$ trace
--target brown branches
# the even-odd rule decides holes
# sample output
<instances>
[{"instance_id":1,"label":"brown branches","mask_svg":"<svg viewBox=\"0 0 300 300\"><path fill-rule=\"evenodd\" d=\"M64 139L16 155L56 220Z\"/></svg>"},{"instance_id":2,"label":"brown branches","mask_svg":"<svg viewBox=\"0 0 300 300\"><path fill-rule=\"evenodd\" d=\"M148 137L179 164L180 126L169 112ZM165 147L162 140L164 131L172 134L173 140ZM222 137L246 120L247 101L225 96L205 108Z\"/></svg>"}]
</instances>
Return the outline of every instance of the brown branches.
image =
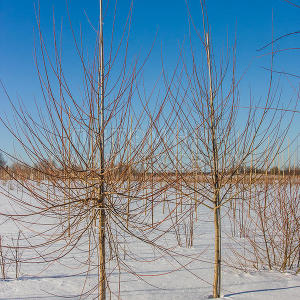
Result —
<instances>
[{"instance_id":1,"label":"brown branches","mask_svg":"<svg viewBox=\"0 0 300 300\"><path fill-rule=\"evenodd\" d=\"M33 117L32 111L23 104L16 105L11 101L15 123L4 123L26 154L26 159L9 156L16 164L1 169L1 176L17 181L22 193L3 192L14 203L13 211L2 214L31 234L25 240L32 254L28 261L35 263L51 263L61 261L75 251L79 257L73 264L65 267L86 276L81 295L89 297L97 291L97 299L105 300L109 292L119 297L121 293L109 288L110 274L124 270L142 279L147 276L139 274L126 262L126 258L144 262L128 245L132 239L145 243L163 258L169 255L182 268L187 270L187 265L199 258L181 255L189 261L183 264L177 259L176 246L192 247L196 239L195 224L201 220L198 212L203 206L214 214L215 258L209 261L214 267L213 296L218 298L221 293L222 241L221 222L229 205L233 216L234 232L249 240L248 253L252 253L251 262L258 268L266 260L270 269L279 265L281 270L294 266L296 261L298 234L297 183L275 189L270 183L279 176L290 178L292 170L289 166L288 176L283 166L274 167L293 118L284 127L282 121L289 109L278 109L277 88L273 83L273 69L271 65L266 98L260 103L246 105L239 95L239 79L236 75L236 45L219 56L215 54L204 4L203 9L203 37L196 29L201 51L194 47L190 36L190 51L187 57L182 47L174 72L169 77L163 65L162 75L147 95L141 74L149 55L141 62L128 56L128 48L132 6L129 11L117 48L113 50L114 24L113 22L110 48L104 40L103 32L102 1L100 1L99 27L93 26L96 35L95 50L92 58L83 50L82 37L78 41L72 28L75 45L75 51L81 67L80 93L75 89L63 68L62 56L54 27L54 52L48 51L41 33L41 26L38 18L40 44L34 55L43 97L36 106L37 118ZM97 283L91 287L88 283L89 274L96 272L98 277ZM176 243L166 246L164 238L171 234ZM0 247L1 272L5 277L2 248ZM18 263L20 251L14 255ZM16 263L16 275L20 271Z\"/></svg>"},{"instance_id":2,"label":"brown branches","mask_svg":"<svg viewBox=\"0 0 300 300\"><path fill-rule=\"evenodd\" d=\"M26 193L33 199L28 202L19 197L10 197L18 207L18 212L9 216L22 227L32 231L32 236L27 240L29 248L37 251L37 256L31 258L32 262L51 262L60 260L74 250L80 251L86 259L76 267L85 269L86 274L96 268L98 272L98 293L99 299L105 300L108 279L111 269L129 269L119 253L119 234L123 232L127 238L132 237L154 245L151 235L145 235L144 230L152 230L161 223L155 220L154 210L165 188L157 183L155 177L155 163L159 162L160 148L158 143L149 138L160 118L161 109L155 114L150 111L139 90L138 83L144 61L139 65L136 59L131 62L127 56L128 38L122 37L115 56L110 48L109 60L104 63L104 53L102 5L100 0L100 13L95 55L91 66L75 40L76 49L82 68L82 97L73 91L62 66L62 58L54 27L54 60L46 48L38 19L40 46L39 53L34 53L41 89L44 99L37 108L38 119L32 117L31 111L22 104L18 107L12 104L16 126L6 124L12 134L22 147L30 163L21 162L21 167L10 168L12 178L17 179ZM131 17L129 13L123 32L129 31ZM92 288L82 294L87 295L95 289ZM107 262L112 266L107 270ZM119 52L123 55L118 59ZM108 253L111 260L107 261Z\"/></svg>"},{"instance_id":3,"label":"brown branches","mask_svg":"<svg viewBox=\"0 0 300 300\"><path fill-rule=\"evenodd\" d=\"M252 170L262 169L269 170L272 165L286 137L290 124L282 125L284 111L272 110L277 104L276 86L273 85L272 66L270 72L270 80L267 87L267 96L263 103L253 106L250 102L248 112L240 110L241 102L238 89L240 80L236 78L236 70L235 47L228 49L226 54L217 54L221 63L218 64L214 55L206 12L203 12L203 36L199 36L199 32L196 28L196 33L199 38L200 51L196 51L191 41L190 60L186 59L187 56L181 55L181 62L182 68L178 67L176 71L178 80L170 83L165 76L165 81L170 84L168 99L176 109L174 119L179 129L179 133L174 130L170 133L175 143L170 142L169 136L164 144L169 156L174 163L172 167L176 173L174 185L179 195L180 200L186 203L197 201L196 205L203 205L214 212L215 246L215 256L214 263L215 267L214 278L213 297L219 297L221 290L221 208L238 199L243 199L245 194L251 193ZM250 185L241 184L250 177ZM250 174L244 170L251 164ZM264 174L255 175L256 180ZM174 176L169 176L169 181L173 180ZM254 107L262 107L261 111ZM256 196L252 194L253 202Z\"/></svg>"}]
</instances>

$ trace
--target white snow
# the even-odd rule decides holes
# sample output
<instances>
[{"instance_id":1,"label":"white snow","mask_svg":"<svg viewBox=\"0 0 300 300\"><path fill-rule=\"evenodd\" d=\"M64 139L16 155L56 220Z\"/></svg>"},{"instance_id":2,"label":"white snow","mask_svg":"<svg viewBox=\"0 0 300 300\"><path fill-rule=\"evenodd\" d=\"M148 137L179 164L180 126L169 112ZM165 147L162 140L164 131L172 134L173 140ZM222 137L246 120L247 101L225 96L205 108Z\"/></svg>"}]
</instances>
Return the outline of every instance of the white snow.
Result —
<instances>
[{"instance_id":1,"label":"white snow","mask_svg":"<svg viewBox=\"0 0 300 300\"><path fill-rule=\"evenodd\" d=\"M164 246L170 248L170 254L132 238L124 237L119 250L127 268L114 269L115 263L113 259L108 266L111 273L109 279L111 291L106 299L118 299L134 300L145 299L185 299L210 299L212 294L213 264L213 233L212 214L203 207L198 208L198 221L195 225L193 248L178 247L173 230L159 241ZM39 254L32 249L20 250L22 262L20 266L19 278L15 280L15 263L13 259L13 250L4 247L11 243L11 239L17 237L19 230L14 221L1 215L1 222L0 233L2 240L3 251L7 260L6 270L8 279L0 279L0 300L15 300L42 299L46 300L63 299L82 299L79 294L96 286L98 276L96 268L92 264L90 272L86 274L87 269L83 262L89 258L83 255L88 243L84 242L60 260L48 263L33 263L31 258ZM277 271L259 271L243 272L230 256L230 248L236 246L225 233L230 231L229 224L224 217L222 229L224 233L222 249L227 263L222 267L222 299L255 299L262 300L281 299L300 300L300 276L293 273L281 273ZM5 193L9 191L10 195L20 195L21 191L15 187L9 189L10 183L3 186L2 193L0 197L0 214L11 212L16 209ZM32 228L22 227L22 236L33 235ZM49 251L57 249L64 244L61 242L39 251ZM156 219L163 218L162 210L156 208ZM94 299L97 295L97 290L93 290L87 299ZM129 273L128 268L132 268L138 274L139 278ZM24 194L25 201L30 201L30 197ZM26 241L21 239L20 244L25 245Z\"/></svg>"}]
</instances>

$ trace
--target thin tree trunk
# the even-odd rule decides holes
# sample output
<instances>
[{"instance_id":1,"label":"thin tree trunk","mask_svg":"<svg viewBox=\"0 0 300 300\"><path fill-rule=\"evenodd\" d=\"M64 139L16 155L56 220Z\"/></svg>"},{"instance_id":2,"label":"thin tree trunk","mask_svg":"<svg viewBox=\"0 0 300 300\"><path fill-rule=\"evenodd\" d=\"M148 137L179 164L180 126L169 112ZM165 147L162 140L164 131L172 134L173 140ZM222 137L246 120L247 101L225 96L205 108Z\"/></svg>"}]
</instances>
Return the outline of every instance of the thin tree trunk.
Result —
<instances>
[{"instance_id":1,"label":"thin tree trunk","mask_svg":"<svg viewBox=\"0 0 300 300\"><path fill-rule=\"evenodd\" d=\"M104 168L105 168L104 161L104 54L103 31L102 0L99 0L99 49L98 90L98 97L97 101L98 109L98 124L99 136L98 134L99 141L100 175L100 183L98 199L99 215L99 274L99 300L106 300L106 271L105 262L106 264L105 255L105 228L106 222L105 203L105 199Z\"/></svg>"},{"instance_id":2,"label":"thin tree trunk","mask_svg":"<svg viewBox=\"0 0 300 300\"><path fill-rule=\"evenodd\" d=\"M221 277L221 233L220 214L220 209L219 207L215 207L214 212L214 216L215 236L215 248L214 267L214 271L213 292L213 296L214 298L218 298L220 297Z\"/></svg>"},{"instance_id":3,"label":"thin tree trunk","mask_svg":"<svg viewBox=\"0 0 300 300\"><path fill-rule=\"evenodd\" d=\"M206 49L209 78L210 102L209 106L211 129L210 127L212 144L213 154L213 172L214 194L214 216L215 238L215 249L214 270L213 293L213 298L220 298L221 280L221 230L220 207L221 207L219 190L220 192L219 171L219 163L218 148L216 136L215 109L214 111L214 100L212 78L211 58L210 53L210 48L209 35L210 34L206 33Z\"/></svg>"},{"instance_id":4,"label":"thin tree trunk","mask_svg":"<svg viewBox=\"0 0 300 300\"><path fill-rule=\"evenodd\" d=\"M105 218L106 218L104 206L103 208L103 204L101 207L100 205L99 222L99 267L98 265L99 271L99 300L105 300L106 298L106 278L105 257Z\"/></svg>"}]
</instances>

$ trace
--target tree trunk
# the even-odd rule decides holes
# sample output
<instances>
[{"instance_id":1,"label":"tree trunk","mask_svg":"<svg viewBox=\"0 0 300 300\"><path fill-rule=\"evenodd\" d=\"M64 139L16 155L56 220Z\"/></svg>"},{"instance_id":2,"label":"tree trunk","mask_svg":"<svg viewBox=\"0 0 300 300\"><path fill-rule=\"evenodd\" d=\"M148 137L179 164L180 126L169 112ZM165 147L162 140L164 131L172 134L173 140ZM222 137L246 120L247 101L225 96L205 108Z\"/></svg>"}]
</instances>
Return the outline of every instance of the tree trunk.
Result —
<instances>
[{"instance_id":1,"label":"tree trunk","mask_svg":"<svg viewBox=\"0 0 300 300\"><path fill-rule=\"evenodd\" d=\"M98 122L98 131L97 144L99 145L100 171L100 182L98 203L99 215L99 264L98 268L99 276L99 289L98 287L99 295L98 294L99 300L106 300L106 269L105 265L106 261L105 256L105 235L106 217L105 208L106 210L105 201L105 187L104 178L105 164L104 160L105 156L104 141L104 78L104 52L103 29L103 17L102 0L99 0L99 38L98 77L98 89L97 106L98 114L97 118Z\"/></svg>"},{"instance_id":2,"label":"tree trunk","mask_svg":"<svg viewBox=\"0 0 300 300\"><path fill-rule=\"evenodd\" d=\"M215 236L215 248L214 267L214 271L213 292L213 296L214 298L218 298L220 297L221 279L221 226L220 211L220 207L216 206L215 207L214 212L214 216Z\"/></svg>"},{"instance_id":3,"label":"tree trunk","mask_svg":"<svg viewBox=\"0 0 300 300\"><path fill-rule=\"evenodd\" d=\"M215 120L215 113L213 89L211 59L210 52L210 48L209 33L206 33L206 49L208 69L209 81L209 115L211 128L210 129L211 139L212 143L213 159L212 157L213 167L212 165L213 172L214 204L214 215L215 237L215 249L214 270L213 293L214 298L220 298L221 282L221 230L220 207L221 207L220 194L219 164L218 145L216 136L217 132L217 128Z\"/></svg>"},{"instance_id":4,"label":"tree trunk","mask_svg":"<svg viewBox=\"0 0 300 300\"><path fill-rule=\"evenodd\" d=\"M100 205L99 220L99 264L98 268L99 272L99 300L105 300L106 298L106 278L105 257L105 221L106 217L105 210L103 206L104 205Z\"/></svg>"}]
</instances>

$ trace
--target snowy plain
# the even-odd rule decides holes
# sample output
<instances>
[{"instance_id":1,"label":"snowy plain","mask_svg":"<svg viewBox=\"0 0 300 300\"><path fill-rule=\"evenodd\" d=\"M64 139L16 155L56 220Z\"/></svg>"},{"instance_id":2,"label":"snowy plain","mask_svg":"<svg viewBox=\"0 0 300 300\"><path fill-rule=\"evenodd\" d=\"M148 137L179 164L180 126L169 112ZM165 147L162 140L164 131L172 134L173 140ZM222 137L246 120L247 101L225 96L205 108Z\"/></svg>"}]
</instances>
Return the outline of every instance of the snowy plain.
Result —
<instances>
[{"instance_id":1,"label":"snowy plain","mask_svg":"<svg viewBox=\"0 0 300 300\"><path fill-rule=\"evenodd\" d=\"M124 236L120 248L120 254L127 267L118 271L112 262L108 267L111 272L108 279L112 293L108 292L108 299L126 299L130 300L155 299L163 300L172 299L210 299L212 294L213 264L213 232L212 213L200 206L198 212L198 221L194 225L194 232L193 247L187 248L183 244L180 248L177 244L174 232L170 231L163 239L163 244L169 248L172 255L167 255L163 250L157 249L141 241ZM20 197L21 189L17 187L15 183L1 183L0 210L1 225L0 230L2 248L6 261L6 279L0 278L0 300L19 300L42 299L46 300L63 299L84 299L83 291L91 290L90 294L85 298L90 299L97 298L97 290L93 290L96 285L98 276L96 267L88 271L85 267L80 268L86 259L83 254L88 242L84 241L65 256L59 260L45 262L31 259L46 249L26 249L20 250L20 262L18 266L18 278L16 279L16 268L14 258L14 250L5 247L16 241L19 231L22 230L22 237L33 235L37 231L33 228L19 227L13 218L7 218L2 214L11 213L17 210L10 198L15 196ZM230 233L230 224L224 216L222 223L223 237L222 249L226 263L222 266L222 299L242 299L275 300L288 299L295 300L300 299L300 275L296 275L292 272L265 271L243 271L231 258L231 248L236 246L226 233ZM47 246L47 254L64 245L60 245L61 241L56 244ZM156 218L164 218L162 209L157 209ZM23 195L24 201L32 201L28 195ZM138 275L130 274L127 269L133 269ZM26 243L26 238L21 238L20 244Z\"/></svg>"}]
</instances>

